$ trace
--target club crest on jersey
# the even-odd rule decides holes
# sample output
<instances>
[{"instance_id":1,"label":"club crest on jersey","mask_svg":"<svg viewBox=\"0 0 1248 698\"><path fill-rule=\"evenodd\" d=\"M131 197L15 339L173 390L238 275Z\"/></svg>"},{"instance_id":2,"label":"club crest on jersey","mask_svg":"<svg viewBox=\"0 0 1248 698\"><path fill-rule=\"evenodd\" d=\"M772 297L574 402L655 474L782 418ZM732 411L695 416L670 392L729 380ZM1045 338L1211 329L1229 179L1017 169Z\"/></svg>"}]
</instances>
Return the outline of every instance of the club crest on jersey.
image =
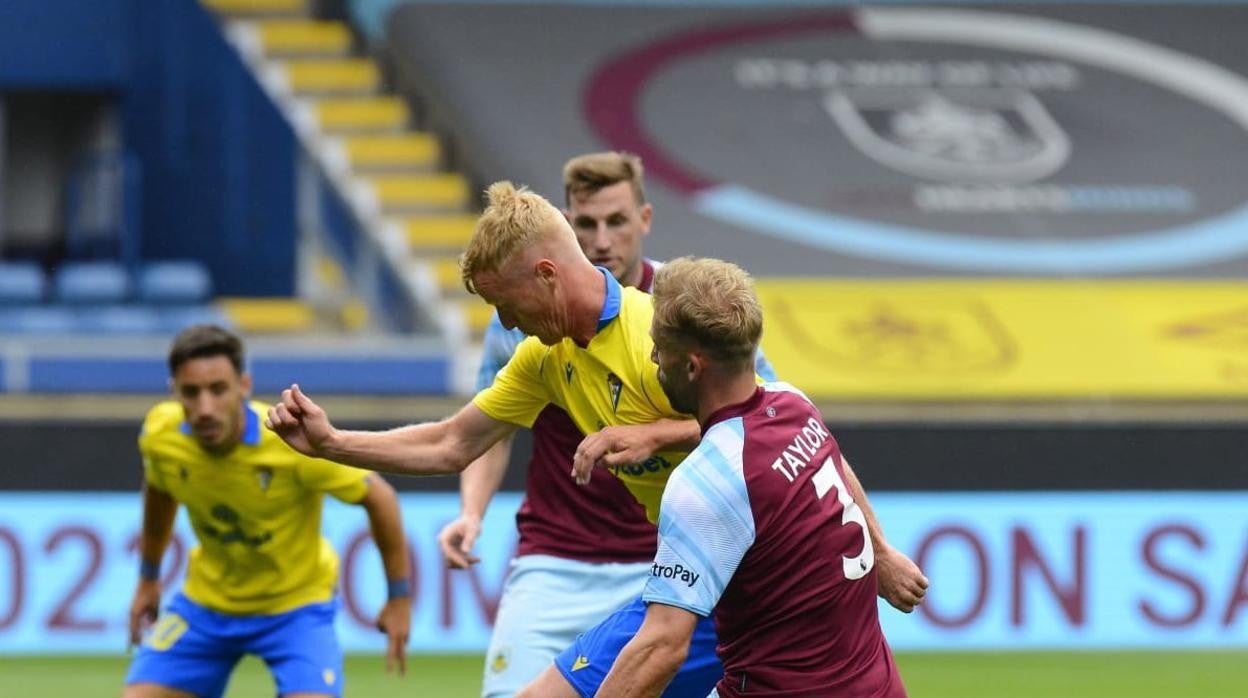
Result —
<instances>
[{"instance_id":1,"label":"club crest on jersey","mask_svg":"<svg viewBox=\"0 0 1248 698\"><path fill-rule=\"evenodd\" d=\"M618 406L622 390L622 381L615 373L609 373L607 377L607 381L612 401L613 411L618 411Z\"/></svg>"},{"instance_id":2,"label":"club crest on jersey","mask_svg":"<svg viewBox=\"0 0 1248 698\"><path fill-rule=\"evenodd\" d=\"M567 362L564 369L566 382L571 384L574 368L571 362Z\"/></svg>"},{"instance_id":3,"label":"club crest on jersey","mask_svg":"<svg viewBox=\"0 0 1248 698\"><path fill-rule=\"evenodd\" d=\"M267 492L271 484L274 473L272 467L263 466L255 468L255 474L259 487L262 492Z\"/></svg>"}]
</instances>

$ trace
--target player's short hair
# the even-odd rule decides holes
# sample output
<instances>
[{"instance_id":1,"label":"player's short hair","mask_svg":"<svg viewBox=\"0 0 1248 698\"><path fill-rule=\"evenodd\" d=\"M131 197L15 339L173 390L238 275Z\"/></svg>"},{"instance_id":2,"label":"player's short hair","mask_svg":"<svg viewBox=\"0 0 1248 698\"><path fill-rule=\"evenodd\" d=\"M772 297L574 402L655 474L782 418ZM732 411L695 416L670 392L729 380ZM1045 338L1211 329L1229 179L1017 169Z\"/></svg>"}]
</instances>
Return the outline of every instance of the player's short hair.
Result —
<instances>
[{"instance_id":1,"label":"player's short hair","mask_svg":"<svg viewBox=\"0 0 1248 698\"><path fill-rule=\"evenodd\" d=\"M695 341L705 353L715 360L732 363L753 363L762 331L762 310L749 274L733 263L711 258L682 257L667 263L657 270L652 289L654 308L653 329L657 340Z\"/></svg>"},{"instance_id":2,"label":"player's short hair","mask_svg":"<svg viewBox=\"0 0 1248 698\"><path fill-rule=\"evenodd\" d=\"M220 356L226 356L237 372L241 374L244 370L244 350L242 341L238 336L219 326L212 324L197 324L184 329L177 334L172 343L168 359L170 374L174 374L180 366L192 359Z\"/></svg>"},{"instance_id":3,"label":"player's short hair","mask_svg":"<svg viewBox=\"0 0 1248 698\"><path fill-rule=\"evenodd\" d=\"M461 278L469 293L476 293L473 279L482 272L496 272L518 252L530 246L542 237L552 224L563 220L562 214L543 197L523 187L517 188L508 180L491 184L486 193L487 207L478 219L471 239L460 260Z\"/></svg>"},{"instance_id":4,"label":"player's short hair","mask_svg":"<svg viewBox=\"0 0 1248 698\"><path fill-rule=\"evenodd\" d=\"M625 152L609 151L587 154L572 158L565 163L563 170L563 180L565 191L565 205L570 205L574 195L579 196L593 194L604 188L622 182L630 182L638 206L644 205L646 201L643 180L644 169L641 160L638 156Z\"/></svg>"}]
</instances>

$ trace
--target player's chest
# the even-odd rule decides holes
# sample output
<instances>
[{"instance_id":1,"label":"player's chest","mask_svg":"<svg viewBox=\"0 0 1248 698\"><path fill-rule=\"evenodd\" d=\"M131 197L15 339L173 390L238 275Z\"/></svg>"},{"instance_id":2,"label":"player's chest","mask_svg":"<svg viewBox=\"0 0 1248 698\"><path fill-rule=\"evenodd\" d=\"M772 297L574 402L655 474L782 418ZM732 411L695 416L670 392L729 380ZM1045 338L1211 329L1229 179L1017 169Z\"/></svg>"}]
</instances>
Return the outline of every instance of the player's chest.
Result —
<instances>
[{"instance_id":1,"label":"player's chest","mask_svg":"<svg viewBox=\"0 0 1248 698\"><path fill-rule=\"evenodd\" d=\"M242 463L223 460L207 461L174 461L168 465L165 480L174 496L191 508L212 507L227 504L234 510L262 518L279 515L294 505L301 496L302 491L291 470L279 464L267 464L262 461L251 463Z\"/></svg>"},{"instance_id":2,"label":"player's chest","mask_svg":"<svg viewBox=\"0 0 1248 698\"><path fill-rule=\"evenodd\" d=\"M645 395L640 376L635 368L620 362L589 361L561 358L546 372L545 379L557 403L565 409L584 433L592 433L610 425L649 423L661 417Z\"/></svg>"}]
</instances>

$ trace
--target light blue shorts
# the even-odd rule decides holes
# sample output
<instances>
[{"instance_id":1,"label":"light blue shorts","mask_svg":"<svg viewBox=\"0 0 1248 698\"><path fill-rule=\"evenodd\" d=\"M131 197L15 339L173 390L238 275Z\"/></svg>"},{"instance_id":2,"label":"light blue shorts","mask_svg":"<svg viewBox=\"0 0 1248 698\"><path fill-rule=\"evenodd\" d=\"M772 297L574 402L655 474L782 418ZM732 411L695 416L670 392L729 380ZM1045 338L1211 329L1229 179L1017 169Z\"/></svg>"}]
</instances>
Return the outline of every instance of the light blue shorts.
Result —
<instances>
[{"instance_id":1,"label":"light blue shorts","mask_svg":"<svg viewBox=\"0 0 1248 698\"><path fill-rule=\"evenodd\" d=\"M244 654L258 655L273 673L279 695L304 692L341 696L343 689L343 656L333 626L338 600L308 605L282 614L253 616L233 616L212 611L191 601L180 593L172 599L143 643L127 674L125 684L153 683L210 698L223 696L231 671Z\"/></svg>"},{"instance_id":2,"label":"light blue shorts","mask_svg":"<svg viewBox=\"0 0 1248 698\"><path fill-rule=\"evenodd\" d=\"M647 605L637 594L632 601L577 638L574 644L556 658L555 667L583 698L594 696L620 652L639 630L645 617ZM723 676L723 667L716 653L717 635L712 617L702 617L695 627L687 658L662 694L663 698L706 698Z\"/></svg>"},{"instance_id":3,"label":"light blue shorts","mask_svg":"<svg viewBox=\"0 0 1248 698\"><path fill-rule=\"evenodd\" d=\"M577 636L641 594L652 563L588 563L547 555L523 555L512 561L504 586L486 658L482 694L486 698L502 698L514 695L549 667L557 654L573 644Z\"/></svg>"}]
</instances>

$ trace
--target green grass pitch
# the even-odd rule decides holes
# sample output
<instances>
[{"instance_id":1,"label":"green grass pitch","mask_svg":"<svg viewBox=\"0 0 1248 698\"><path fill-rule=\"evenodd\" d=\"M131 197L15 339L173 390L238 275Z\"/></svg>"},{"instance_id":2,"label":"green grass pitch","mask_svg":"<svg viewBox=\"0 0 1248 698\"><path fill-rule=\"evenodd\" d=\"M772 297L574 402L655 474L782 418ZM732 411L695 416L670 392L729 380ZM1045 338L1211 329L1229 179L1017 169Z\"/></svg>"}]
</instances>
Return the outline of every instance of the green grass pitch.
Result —
<instances>
[{"instance_id":1,"label":"green grass pitch","mask_svg":"<svg viewBox=\"0 0 1248 698\"><path fill-rule=\"evenodd\" d=\"M1172 698L1176 696L1248 696L1248 651L1200 652L1103 652L899 653L898 663L912 698L1103 698L1119 696L1134 698ZM0 698L118 697L128 658L118 657L0 657ZM410 656L407 677L387 676L381 656L351 656L347 662L347 695L369 698L411 698L416 695L443 698L470 698L478 695L482 660L479 656ZM262 664L249 658L236 671L227 694L228 698L254 698L274 695L273 684Z\"/></svg>"}]
</instances>

